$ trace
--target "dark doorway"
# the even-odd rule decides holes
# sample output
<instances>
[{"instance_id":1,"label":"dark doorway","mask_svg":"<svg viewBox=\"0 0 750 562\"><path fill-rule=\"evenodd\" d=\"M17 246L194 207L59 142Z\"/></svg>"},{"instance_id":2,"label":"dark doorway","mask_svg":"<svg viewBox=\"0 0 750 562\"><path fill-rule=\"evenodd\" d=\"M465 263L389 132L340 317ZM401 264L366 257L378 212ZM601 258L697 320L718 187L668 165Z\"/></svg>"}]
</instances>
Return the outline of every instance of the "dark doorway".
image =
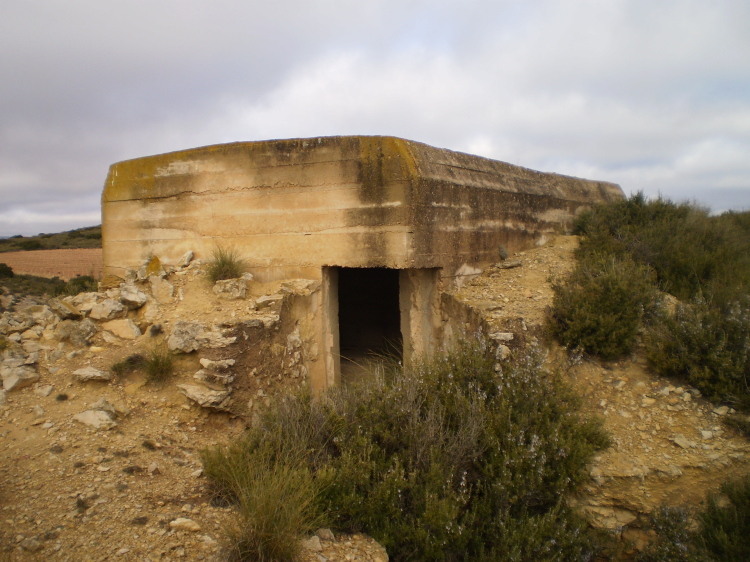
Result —
<instances>
[{"instance_id":1,"label":"dark doorway","mask_svg":"<svg viewBox=\"0 0 750 562\"><path fill-rule=\"evenodd\" d=\"M395 354L399 360L403 347L399 301L399 270L383 268L339 268L338 277L339 337L342 376L349 379L346 375L366 365L379 356Z\"/></svg>"}]
</instances>

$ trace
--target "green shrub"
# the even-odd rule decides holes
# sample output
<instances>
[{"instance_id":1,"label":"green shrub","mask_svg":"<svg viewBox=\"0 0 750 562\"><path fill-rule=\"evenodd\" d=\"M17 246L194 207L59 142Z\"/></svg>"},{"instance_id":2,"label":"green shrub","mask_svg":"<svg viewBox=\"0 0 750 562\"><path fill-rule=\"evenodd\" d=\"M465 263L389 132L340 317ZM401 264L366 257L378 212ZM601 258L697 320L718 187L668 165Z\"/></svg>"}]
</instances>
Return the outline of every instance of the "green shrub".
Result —
<instances>
[{"instance_id":1,"label":"green shrub","mask_svg":"<svg viewBox=\"0 0 750 562\"><path fill-rule=\"evenodd\" d=\"M693 546L694 537L690 530L688 514L686 509L670 507L660 507L651 516L651 527L656 533L656 538L637 558L638 562L688 562L692 560L697 560Z\"/></svg>"},{"instance_id":2,"label":"green shrub","mask_svg":"<svg viewBox=\"0 0 750 562\"><path fill-rule=\"evenodd\" d=\"M724 311L711 307L704 301L688 304L679 304L673 315L663 315L648 331L645 339L646 355L651 366L657 373L686 380L699 389L708 398L715 401L727 401L743 408L750 408L750 298L728 306Z\"/></svg>"},{"instance_id":3,"label":"green shrub","mask_svg":"<svg viewBox=\"0 0 750 562\"><path fill-rule=\"evenodd\" d=\"M722 487L723 498L717 495L710 495L708 501L706 509L698 515L701 526L697 539L698 544L714 559L724 562L744 562L750 559L750 476L746 476L740 480L727 482Z\"/></svg>"},{"instance_id":4,"label":"green shrub","mask_svg":"<svg viewBox=\"0 0 750 562\"><path fill-rule=\"evenodd\" d=\"M564 345L572 349L577 348L606 359L613 359L631 353L644 318L656 310L656 294L653 275L648 267L638 265L628 258L590 255L579 260L575 269L568 278L553 283L553 303L549 317L552 334Z\"/></svg>"},{"instance_id":5,"label":"green shrub","mask_svg":"<svg viewBox=\"0 0 750 562\"><path fill-rule=\"evenodd\" d=\"M162 346L153 348L149 353L145 359L144 368L148 382L160 383L165 381L174 373L174 361L173 356L169 350Z\"/></svg>"},{"instance_id":6,"label":"green shrub","mask_svg":"<svg viewBox=\"0 0 750 562\"><path fill-rule=\"evenodd\" d=\"M11 267L4 263L0 263L0 278L9 278L14 277L15 273L13 271Z\"/></svg>"},{"instance_id":7,"label":"green shrub","mask_svg":"<svg viewBox=\"0 0 750 562\"><path fill-rule=\"evenodd\" d=\"M313 531L322 521L316 502L319 488L310 470L297 458L270 458L267 451L255 449L251 455L242 442L224 449L218 448L203 452L203 463L208 476L222 482L223 489L231 489L233 499L238 503L239 519L227 529L227 559L234 561L259 561L294 560L300 549L299 536Z\"/></svg>"},{"instance_id":8,"label":"green shrub","mask_svg":"<svg viewBox=\"0 0 750 562\"><path fill-rule=\"evenodd\" d=\"M750 439L750 416L747 416L739 414L735 414L724 417L723 421L725 425L734 429L738 431L746 437Z\"/></svg>"},{"instance_id":9,"label":"green shrub","mask_svg":"<svg viewBox=\"0 0 750 562\"><path fill-rule=\"evenodd\" d=\"M35 239L25 240L19 242L19 247L23 250L37 250L45 248L40 241Z\"/></svg>"},{"instance_id":10,"label":"green shrub","mask_svg":"<svg viewBox=\"0 0 750 562\"><path fill-rule=\"evenodd\" d=\"M245 271L245 264L235 249L218 247L213 251L211 261L209 262L207 272L209 280L213 283L220 280L239 278Z\"/></svg>"},{"instance_id":11,"label":"green shrub","mask_svg":"<svg viewBox=\"0 0 750 562\"><path fill-rule=\"evenodd\" d=\"M677 204L664 199L647 200L641 192L627 199L595 208L578 218L575 232L585 235L578 253L583 254L606 254L630 257L638 263L649 266L655 270L661 288L683 300L705 298L720 306L747 293L750 278L750 213L728 213L718 216L710 216L707 210L688 203Z\"/></svg>"},{"instance_id":12,"label":"green shrub","mask_svg":"<svg viewBox=\"0 0 750 562\"><path fill-rule=\"evenodd\" d=\"M589 559L594 549L584 523L571 514L564 497L585 477L585 466L595 451L607 445L607 439L596 422L581 420L576 412L577 400L555 375L544 371L539 353L503 366L498 374L492 354L478 347L467 347L405 372L392 373L371 384L335 389L315 401L308 395L293 396L273 406L240 443L203 452L205 472L221 493L244 501L244 467L266 461L271 472L281 466L301 470L295 463L302 461L313 477L316 514L323 516L327 525L343 531L365 531L382 543L394 560Z\"/></svg>"},{"instance_id":13,"label":"green shrub","mask_svg":"<svg viewBox=\"0 0 750 562\"><path fill-rule=\"evenodd\" d=\"M67 281L64 287L60 290L60 294L71 296L84 292L94 292L98 291L98 282L91 276L87 275L81 276L79 275Z\"/></svg>"}]
</instances>

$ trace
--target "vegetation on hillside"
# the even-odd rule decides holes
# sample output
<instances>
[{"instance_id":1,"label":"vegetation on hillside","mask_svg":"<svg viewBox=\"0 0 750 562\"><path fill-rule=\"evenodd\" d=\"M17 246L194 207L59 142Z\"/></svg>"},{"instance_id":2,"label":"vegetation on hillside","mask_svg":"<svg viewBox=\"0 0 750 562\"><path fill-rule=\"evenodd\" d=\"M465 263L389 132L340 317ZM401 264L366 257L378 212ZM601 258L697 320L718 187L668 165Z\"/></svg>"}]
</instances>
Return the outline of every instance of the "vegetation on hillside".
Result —
<instances>
[{"instance_id":1,"label":"vegetation on hillside","mask_svg":"<svg viewBox=\"0 0 750 562\"><path fill-rule=\"evenodd\" d=\"M0 252L48 249L70 249L101 248L101 226L92 226L59 233L49 234L41 233L35 236L23 236L19 235L0 239Z\"/></svg>"},{"instance_id":2,"label":"vegetation on hillside","mask_svg":"<svg viewBox=\"0 0 750 562\"><path fill-rule=\"evenodd\" d=\"M735 481L731 480L723 485L719 494L709 494L705 508L696 514L697 524L696 528L691 528L689 513L683 508L663 508L655 512L652 517L652 525L657 534L656 538L638 558L638 562L692 562L705 561L728 562L744 562L750 559L750 477L750 475Z\"/></svg>"},{"instance_id":3,"label":"vegetation on hillside","mask_svg":"<svg viewBox=\"0 0 750 562\"><path fill-rule=\"evenodd\" d=\"M741 408L750 408L750 212L731 212L712 217L706 210L689 203L678 204L662 199L648 200L640 193L625 200L597 207L581 216L577 224L577 232L582 235L575 270L569 277L554 283L555 298L550 315L551 332L565 345L607 359L621 357L632 352L642 333L647 357L654 372L683 380L696 387L712 400L724 401ZM654 294L658 289L679 299L673 309L655 306Z\"/></svg>"},{"instance_id":4,"label":"vegetation on hillside","mask_svg":"<svg viewBox=\"0 0 750 562\"><path fill-rule=\"evenodd\" d=\"M297 534L324 524L340 531L364 531L384 545L393 560L498 560L591 559L596 548L587 528L566 506L566 497L585 477L585 465L608 441L599 424L579 417L576 398L554 373L545 372L539 352L503 365L498 372L492 354L480 346L466 347L433 361L383 375L375 384L335 389L315 401L306 393L275 403L241 441L203 452L204 469L219 494L237 502L241 518L231 535L230 559L241 560L290 559L294 554Z\"/></svg>"},{"instance_id":5,"label":"vegetation on hillside","mask_svg":"<svg viewBox=\"0 0 750 562\"><path fill-rule=\"evenodd\" d=\"M57 277L50 278L24 274L16 274L11 267L4 263L0 263L0 294L6 291L21 298L26 295L47 296L61 296L74 295L82 292L98 290L98 282L92 277L87 275L75 277L67 281L62 280Z\"/></svg>"}]
</instances>

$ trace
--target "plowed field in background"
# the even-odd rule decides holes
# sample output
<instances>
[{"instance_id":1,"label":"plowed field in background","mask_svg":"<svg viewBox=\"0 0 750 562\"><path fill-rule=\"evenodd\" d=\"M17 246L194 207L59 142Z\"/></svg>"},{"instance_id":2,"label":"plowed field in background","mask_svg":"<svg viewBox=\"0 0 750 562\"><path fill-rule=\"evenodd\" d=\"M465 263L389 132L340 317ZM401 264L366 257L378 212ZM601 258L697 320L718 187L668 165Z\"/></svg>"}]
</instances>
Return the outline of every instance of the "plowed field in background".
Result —
<instances>
[{"instance_id":1,"label":"plowed field in background","mask_svg":"<svg viewBox=\"0 0 750 562\"><path fill-rule=\"evenodd\" d=\"M28 274L46 277L58 277L65 280L81 275L90 275L97 279L101 278L102 270L102 248L93 249L71 249L49 250L21 251L0 253L0 263L7 263L16 274Z\"/></svg>"}]
</instances>

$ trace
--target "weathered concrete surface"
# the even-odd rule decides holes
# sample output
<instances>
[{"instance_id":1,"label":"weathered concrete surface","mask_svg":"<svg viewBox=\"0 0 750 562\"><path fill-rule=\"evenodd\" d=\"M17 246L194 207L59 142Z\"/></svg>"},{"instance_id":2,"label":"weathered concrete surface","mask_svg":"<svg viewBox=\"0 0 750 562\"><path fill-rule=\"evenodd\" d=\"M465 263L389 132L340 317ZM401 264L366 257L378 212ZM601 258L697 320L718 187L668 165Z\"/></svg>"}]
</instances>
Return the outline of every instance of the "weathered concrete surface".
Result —
<instances>
[{"instance_id":1,"label":"weathered concrete surface","mask_svg":"<svg viewBox=\"0 0 750 562\"><path fill-rule=\"evenodd\" d=\"M329 137L225 144L124 161L111 166L102 197L104 264L107 273L121 274L128 268L138 268L150 254L175 264L188 250L205 259L217 245L238 249L259 281L295 277L319 277L320 266L411 268L442 268L441 277L451 277L463 265L496 262L499 245L511 250L526 246L548 233L564 229L581 207L623 196L617 185L538 172L481 157L444 150L393 137Z\"/></svg>"}]
</instances>

